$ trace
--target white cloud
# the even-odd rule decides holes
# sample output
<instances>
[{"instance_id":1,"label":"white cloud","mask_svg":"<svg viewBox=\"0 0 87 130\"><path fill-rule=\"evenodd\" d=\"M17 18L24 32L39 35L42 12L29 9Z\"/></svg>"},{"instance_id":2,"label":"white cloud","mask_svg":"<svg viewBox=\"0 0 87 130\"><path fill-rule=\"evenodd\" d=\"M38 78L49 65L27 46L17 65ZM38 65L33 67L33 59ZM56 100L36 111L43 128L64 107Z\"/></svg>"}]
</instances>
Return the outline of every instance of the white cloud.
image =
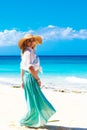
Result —
<instances>
[{"instance_id":1,"label":"white cloud","mask_svg":"<svg viewBox=\"0 0 87 130\"><path fill-rule=\"evenodd\" d=\"M56 26L50 25L47 26L50 28L54 28Z\"/></svg>"},{"instance_id":2,"label":"white cloud","mask_svg":"<svg viewBox=\"0 0 87 130\"><path fill-rule=\"evenodd\" d=\"M87 30L86 29L84 30L82 29L78 31L73 29L74 28L69 27L65 28L60 28L56 26L53 26L52 28L48 26L49 27L47 27L43 29L42 30L42 35L45 41L46 40L66 40L64 39L69 40L76 39L80 39L84 40L82 39L86 40L87 38Z\"/></svg>"},{"instance_id":3,"label":"white cloud","mask_svg":"<svg viewBox=\"0 0 87 130\"><path fill-rule=\"evenodd\" d=\"M18 31L14 29L12 30L5 30L2 32L0 32L0 46L6 46L17 45L19 39L23 37L26 33L31 33L34 31L30 30L28 32L24 32Z\"/></svg>"},{"instance_id":4,"label":"white cloud","mask_svg":"<svg viewBox=\"0 0 87 130\"><path fill-rule=\"evenodd\" d=\"M0 32L0 46L4 46L17 45L19 39L23 37L26 33L33 33L33 34L42 36L43 40L43 41L47 41L52 40L52 41L54 40L58 41L56 40L69 40L76 39L87 40L87 29L83 29L76 31L78 30L75 30L72 28L71 27L61 28L57 26L49 25L49 26L42 28L41 28L37 30L30 30L25 32L19 31L15 29L9 30L5 30L2 32Z\"/></svg>"}]
</instances>

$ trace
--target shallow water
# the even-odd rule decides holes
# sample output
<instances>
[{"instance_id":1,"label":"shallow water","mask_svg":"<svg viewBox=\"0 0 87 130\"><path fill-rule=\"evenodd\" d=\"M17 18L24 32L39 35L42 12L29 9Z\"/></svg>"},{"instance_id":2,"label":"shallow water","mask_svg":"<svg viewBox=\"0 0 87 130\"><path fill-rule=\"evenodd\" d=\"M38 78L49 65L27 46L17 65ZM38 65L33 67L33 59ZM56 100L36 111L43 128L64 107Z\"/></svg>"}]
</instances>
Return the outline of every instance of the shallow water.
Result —
<instances>
[{"instance_id":1,"label":"shallow water","mask_svg":"<svg viewBox=\"0 0 87 130\"><path fill-rule=\"evenodd\" d=\"M39 73L39 75L41 78L42 82L42 86L49 88L58 89L74 89L87 90L87 56L40 56L41 65L43 69L43 74ZM20 65L21 57L19 56L0 56L0 84L4 85L10 85L15 86L20 85L21 80L20 75Z\"/></svg>"}]
</instances>

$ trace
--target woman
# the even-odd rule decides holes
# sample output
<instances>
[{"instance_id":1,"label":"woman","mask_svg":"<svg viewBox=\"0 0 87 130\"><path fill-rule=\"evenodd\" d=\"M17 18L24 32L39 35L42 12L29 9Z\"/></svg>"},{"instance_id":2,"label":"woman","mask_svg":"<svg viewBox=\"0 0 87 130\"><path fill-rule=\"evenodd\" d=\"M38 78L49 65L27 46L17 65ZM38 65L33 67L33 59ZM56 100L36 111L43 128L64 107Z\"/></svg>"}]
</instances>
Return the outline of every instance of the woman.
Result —
<instances>
[{"instance_id":1,"label":"woman","mask_svg":"<svg viewBox=\"0 0 87 130\"><path fill-rule=\"evenodd\" d=\"M24 117L20 122L20 124L25 126L32 127L40 127L45 125L50 117L55 113L55 109L53 107L46 98L42 92L40 88L41 84L41 81L38 75L38 71L39 73L41 66L40 68L40 63L38 57L37 57L34 49L37 44L41 44L42 42L42 38L39 36L35 36L31 34L26 34L23 38L19 40L18 45L19 47L22 51L22 60L20 65L22 78L22 88L24 88L25 97L27 105L27 109L28 109L27 113Z\"/></svg>"}]
</instances>

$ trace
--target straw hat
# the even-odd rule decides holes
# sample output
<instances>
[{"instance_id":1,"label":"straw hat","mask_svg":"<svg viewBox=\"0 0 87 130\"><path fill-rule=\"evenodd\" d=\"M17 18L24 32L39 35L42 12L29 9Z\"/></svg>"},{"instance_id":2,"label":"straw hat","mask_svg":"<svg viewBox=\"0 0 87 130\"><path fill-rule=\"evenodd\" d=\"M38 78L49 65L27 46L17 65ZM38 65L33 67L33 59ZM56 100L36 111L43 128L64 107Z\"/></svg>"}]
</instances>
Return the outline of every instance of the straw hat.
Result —
<instances>
[{"instance_id":1,"label":"straw hat","mask_svg":"<svg viewBox=\"0 0 87 130\"><path fill-rule=\"evenodd\" d=\"M22 48L22 46L25 40L26 41L28 39L34 38L36 43L37 44L41 44L42 42L42 38L39 36L35 36L31 34L26 34L23 38L18 41L18 45L21 50Z\"/></svg>"}]
</instances>

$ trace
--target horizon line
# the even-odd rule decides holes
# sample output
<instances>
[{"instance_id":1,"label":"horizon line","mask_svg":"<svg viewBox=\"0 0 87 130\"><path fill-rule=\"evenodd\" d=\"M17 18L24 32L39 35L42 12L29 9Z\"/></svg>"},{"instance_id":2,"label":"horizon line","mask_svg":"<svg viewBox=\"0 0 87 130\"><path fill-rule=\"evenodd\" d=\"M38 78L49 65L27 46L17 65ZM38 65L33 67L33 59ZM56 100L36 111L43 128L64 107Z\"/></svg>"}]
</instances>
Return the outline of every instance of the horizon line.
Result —
<instances>
[{"instance_id":1,"label":"horizon line","mask_svg":"<svg viewBox=\"0 0 87 130\"><path fill-rule=\"evenodd\" d=\"M87 55L37 55L40 56L87 56ZM4 57L2 56L22 56L20 55L0 55L0 56Z\"/></svg>"}]
</instances>

